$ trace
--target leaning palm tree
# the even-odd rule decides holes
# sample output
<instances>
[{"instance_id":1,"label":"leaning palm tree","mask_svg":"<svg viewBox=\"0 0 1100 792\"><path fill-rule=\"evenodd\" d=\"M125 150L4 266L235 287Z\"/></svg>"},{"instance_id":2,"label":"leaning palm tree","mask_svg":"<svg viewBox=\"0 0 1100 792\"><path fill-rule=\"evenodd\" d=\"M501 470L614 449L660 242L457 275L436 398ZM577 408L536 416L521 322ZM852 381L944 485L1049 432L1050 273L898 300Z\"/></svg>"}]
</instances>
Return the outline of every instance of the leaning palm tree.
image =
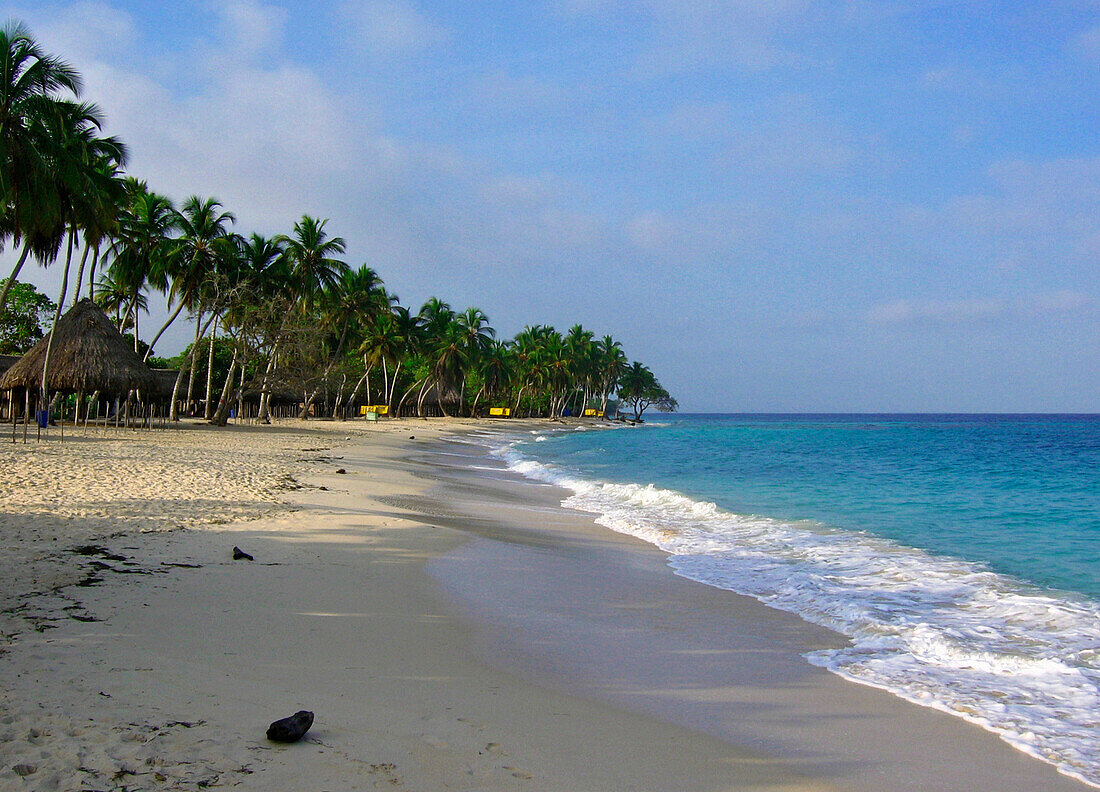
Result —
<instances>
[{"instance_id":1,"label":"leaning palm tree","mask_svg":"<svg viewBox=\"0 0 1100 792\"><path fill-rule=\"evenodd\" d=\"M30 255L42 260L56 253L55 235L48 231L62 222L58 196L57 159L63 144L52 121L81 92L81 78L69 65L43 51L22 24L10 22L0 28L0 151L4 152L0 159L0 247L9 240L23 246L11 276L0 286L0 310L4 305L9 290Z\"/></svg>"}]
</instances>

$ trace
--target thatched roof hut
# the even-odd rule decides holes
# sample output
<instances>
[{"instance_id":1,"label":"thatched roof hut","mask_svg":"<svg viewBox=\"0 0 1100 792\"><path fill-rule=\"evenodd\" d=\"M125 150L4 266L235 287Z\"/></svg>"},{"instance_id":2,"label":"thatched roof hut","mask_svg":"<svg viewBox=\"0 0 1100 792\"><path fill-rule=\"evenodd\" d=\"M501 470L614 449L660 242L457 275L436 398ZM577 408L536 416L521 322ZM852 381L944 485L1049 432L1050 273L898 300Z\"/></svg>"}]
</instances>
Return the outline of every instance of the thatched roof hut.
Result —
<instances>
[{"instance_id":1,"label":"thatched roof hut","mask_svg":"<svg viewBox=\"0 0 1100 792\"><path fill-rule=\"evenodd\" d=\"M78 392L91 393L97 390L105 394L124 394L135 388L150 394L158 390L156 376L118 331L104 312L91 299L83 299L59 319L53 331L56 337L51 349L47 384L50 391ZM0 390L39 388L43 365L49 333L0 377Z\"/></svg>"}]
</instances>

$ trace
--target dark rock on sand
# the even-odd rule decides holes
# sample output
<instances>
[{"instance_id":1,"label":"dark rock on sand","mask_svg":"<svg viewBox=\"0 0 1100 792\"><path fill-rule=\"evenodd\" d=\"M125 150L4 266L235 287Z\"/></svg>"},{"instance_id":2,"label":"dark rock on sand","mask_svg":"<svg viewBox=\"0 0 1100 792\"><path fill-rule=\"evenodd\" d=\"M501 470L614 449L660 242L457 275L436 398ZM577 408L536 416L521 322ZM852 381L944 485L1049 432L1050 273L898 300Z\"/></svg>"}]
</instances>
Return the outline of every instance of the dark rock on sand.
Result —
<instances>
[{"instance_id":1,"label":"dark rock on sand","mask_svg":"<svg viewBox=\"0 0 1100 792\"><path fill-rule=\"evenodd\" d=\"M266 734L268 739L277 742L292 743L301 739L313 724L314 714L309 711L299 711L292 716L273 722L269 727Z\"/></svg>"},{"instance_id":2,"label":"dark rock on sand","mask_svg":"<svg viewBox=\"0 0 1100 792\"><path fill-rule=\"evenodd\" d=\"M336 474L346 474L346 470L344 468L340 468L336 470Z\"/></svg>"},{"instance_id":3,"label":"dark rock on sand","mask_svg":"<svg viewBox=\"0 0 1100 792\"><path fill-rule=\"evenodd\" d=\"M245 552L235 545L233 548L233 559L236 560L242 560L242 559L250 561L254 560L253 556Z\"/></svg>"}]
</instances>

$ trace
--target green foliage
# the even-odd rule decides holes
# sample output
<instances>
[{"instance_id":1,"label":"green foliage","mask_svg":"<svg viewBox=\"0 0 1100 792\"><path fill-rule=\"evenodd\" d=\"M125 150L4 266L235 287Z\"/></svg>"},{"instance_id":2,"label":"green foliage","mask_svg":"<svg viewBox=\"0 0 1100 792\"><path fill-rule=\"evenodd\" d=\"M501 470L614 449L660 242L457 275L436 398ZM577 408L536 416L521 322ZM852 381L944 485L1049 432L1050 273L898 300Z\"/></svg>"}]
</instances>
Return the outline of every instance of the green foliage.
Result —
<instances>
[{"instance_id":1,"label":"green foliage","mask_svg":"<svg viewBox=\"0 0 1100 792\"><path fill-rule=\"evenodd\" d=\"M0 310L0 354L23 354L36 344L45 334L44 324L51 320L56 306L49 298L38 292L33 285L16 281L11 287L4 305Z\"/></svg>"}]
</instances>

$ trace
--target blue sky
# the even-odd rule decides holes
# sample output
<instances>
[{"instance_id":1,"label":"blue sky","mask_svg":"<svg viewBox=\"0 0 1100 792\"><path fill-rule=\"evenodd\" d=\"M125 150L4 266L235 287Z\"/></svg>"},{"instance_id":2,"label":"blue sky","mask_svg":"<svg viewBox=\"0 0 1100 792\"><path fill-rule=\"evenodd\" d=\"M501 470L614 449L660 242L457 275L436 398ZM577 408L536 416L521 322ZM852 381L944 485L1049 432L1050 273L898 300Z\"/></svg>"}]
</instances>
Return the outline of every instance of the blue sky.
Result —
<instances>
[{"instance_id":1,"label":"blue sky","mask_svg":"<svg viewBox=\"0 0 1100 792\"><path fill-rule=\"evenodd\" d=\"M178 200L194 193L217 196L238 218L241 231L284 232L304 213L330 218L329 229L348 240L348 262L373 266L407 305L438 294L457 308L479 305L506 337L528 323L584 326L622 339L629 355L648 363L688 411L1100 411L1100 2L1025 2L586 0L469 3L378 0L318 2L52 2L0 3L4 17L25 20L46 49L68 58L85 76L86 92L131 147L131 172ZM182 326L158 352L176 352L188 334ZM56 267L30 278L54 291Z\"/></svg>"}]
</instances>

